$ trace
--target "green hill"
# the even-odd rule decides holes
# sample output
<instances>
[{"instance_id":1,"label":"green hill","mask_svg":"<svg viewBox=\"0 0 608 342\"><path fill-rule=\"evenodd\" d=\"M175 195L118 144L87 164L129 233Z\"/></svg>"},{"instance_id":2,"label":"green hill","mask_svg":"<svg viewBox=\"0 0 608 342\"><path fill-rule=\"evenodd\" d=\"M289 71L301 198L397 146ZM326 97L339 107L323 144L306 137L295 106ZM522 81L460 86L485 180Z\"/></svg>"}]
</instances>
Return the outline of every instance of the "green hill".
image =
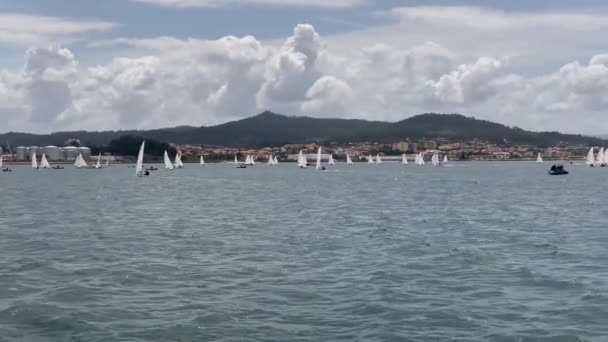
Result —
<instances>
[{"instance_id":1,"label":"green hill","mask_svg":"<svg viewBox=\"0 0 608 342\"><path fill-rule=\"evenodd\" d=\"M470 141L474 139L500 144L523 144L539 146L574 145L606 145L606 141L595 137L554 132L534 132L457 114L422 114L394 123L374 121L343 119L323 119L307 117L291 117L270 112L265 112L258 115L241 120L210 127L196 127L184 126L172 128L141 131L136 130L93 132L80 131L74 132L61 132L44 135L38 135L12 132L0 135L0 142L9 142L14 146L22 145L29 146L62 145L68 138L78 138L82 143L92 145L106 145L112 140L125 135L140 135L144 137L179 144L196 144L241 147L277 146L289 143L332 142L346 143L367 141L372 142L388 143L407 139L416 140L423 138L431 139L444 138L454 142Z\"/></svg>"}]
</instances>

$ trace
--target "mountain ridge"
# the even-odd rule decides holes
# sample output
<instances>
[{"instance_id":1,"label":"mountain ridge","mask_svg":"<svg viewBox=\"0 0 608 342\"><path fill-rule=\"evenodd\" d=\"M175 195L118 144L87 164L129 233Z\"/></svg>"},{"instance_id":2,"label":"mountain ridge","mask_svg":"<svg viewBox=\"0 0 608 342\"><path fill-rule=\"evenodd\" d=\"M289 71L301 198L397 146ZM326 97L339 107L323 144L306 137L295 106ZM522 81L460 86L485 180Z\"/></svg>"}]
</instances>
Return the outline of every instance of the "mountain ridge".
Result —
<instances>
[{"instance_id":1,"label":"mountain ridge","mask_svg":"<svg viewBox=\"0 0 608 342\"><path fill-rule=\"evenodd\" d=\"M485 120L481 120L459 114L444 114L428 113L418 115L395 122L371 121L360 119L316 118L305 116L290 116L266 111L254 116L213 126L184 126L147 130L83 131L70 131L47 134L35 134L12 132L0 134L0 142L9 142L14 146L22 145L29 146L59 145L71 138L78 138L83 144L106 145L112 140L124 135L138 135L148 138L178 144L195 144L234 147L251 147L278 146L290 143L333 142L343 143L368 141L369 142L389 143L397 141L444 138L453 142L461 142L477 140L500 144L515 144L543 146L570 145L592 145L597 146L606 144L606 140L595 137L555 132L534 132Z\"/></svg>"}]
</instances>

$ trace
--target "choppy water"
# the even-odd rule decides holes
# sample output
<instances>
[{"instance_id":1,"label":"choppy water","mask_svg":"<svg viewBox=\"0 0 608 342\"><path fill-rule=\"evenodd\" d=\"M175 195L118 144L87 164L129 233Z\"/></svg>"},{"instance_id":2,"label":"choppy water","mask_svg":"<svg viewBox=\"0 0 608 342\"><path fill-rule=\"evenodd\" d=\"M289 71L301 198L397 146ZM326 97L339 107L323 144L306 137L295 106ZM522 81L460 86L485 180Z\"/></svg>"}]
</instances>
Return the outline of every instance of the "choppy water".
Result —
<instances>
[{"instance_id":1,"label":"choppy water","mask_svg":"<svg viewBox=\"0 0 608 342\"><path fill-rule=\"evenodd\" d=\"M297 169L293 163L273 168L263 165L241 171L228 165L194 166L174 172L157 171L149 178L138 178L125 165L103 170L36 171L18 166L12 174L0 174L0 341L516 341L608 341L608 213L606 206L608 170L570 166L570 176L554 177L546 175L547 164L521 163L470 163L446 168L356 165L325 172Z\"/></svg>"}]
</instances>

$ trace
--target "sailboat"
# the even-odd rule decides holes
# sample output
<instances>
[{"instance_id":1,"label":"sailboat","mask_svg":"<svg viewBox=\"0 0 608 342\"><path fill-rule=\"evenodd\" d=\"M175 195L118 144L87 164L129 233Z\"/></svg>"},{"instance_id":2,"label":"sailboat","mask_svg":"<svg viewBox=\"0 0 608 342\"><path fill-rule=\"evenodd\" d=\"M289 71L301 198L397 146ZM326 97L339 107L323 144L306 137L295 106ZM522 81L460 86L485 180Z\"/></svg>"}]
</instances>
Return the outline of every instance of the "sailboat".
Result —
<instances>
[{"instance_id":1,"label":"sailboat","mask_svg":"<svg viewBox=\"0 0 608 342\"><path fill-rule=\"evenodd\" d=\"M445 166L448 165L448 158L447 154L445 154L443 160L442 164Z\"/></svg>"},{"instance_id":2,"label":"sailboat","mask_svg":"<svg viewBox=\"0 0 608 342\"><path fill-rule=\"evenodd\" d=\"M169 170L174 170L174 165L172 164L170 159L166 150L165 149L164 156L164 160L165 168Z\"/></svg>"},{"instance_id":3,"label":"sailboat","mask_svg":"<svg viewBox=\"0 0 608 342\"><path fill-rule=\"evenodd\" d=\"M436 167L442 166L441 165L441 163L439 161L439 157L437 153L433 154L431 161L433 166Z\"/></svg>"},{"instance_id":4,"label":"sailboat","mask_svg":"<svg viewBox=\"0 0 608 342\"><path fill-rule=\"evenodd\" d=\"M41 160L40 167L44 169L50 169L51 167L44 153L43 154Z\"/></svg>"},{"instance_id":5,"label":"sailboat","mask_svg":"<svg viewBox=\"0 0 608 342\"><path fill-rule=\"evenodd\" d=\"M37 157L35 151L32 155L32 168L34 169L38 169Z\"/></svg>"},{"instance_id":6,"label":"sailboat","mask_svg":"<svg viewBox=\"0 0 608 342\"><path fill-rule=\"evenodd\" d=\"M541 153L539 152L537 156L536 164L537 163L543 163L543 159Z\"/></svg>"},{"instance_id":7,"label":"sailboat","mask_svg":"<svg viewBox=\"0 0 608 342\"><path fill-rule=\"evenodd\" d=\"M353 162L349 154L347 154L346 157L346 164L349 165L353 165Z\"/></svg>"},{"instance_id":8,"label":"sailboat","mask_svg":"<svg viewBox=\"0 0 608 342\"><path fill-rule=\"evenodd\" d=\"M424 158L424 154L421 152L417 155L417 159L416 164L420 166L424 166L425 164Z\"/></svg>"},{"instance_id":9,"label":"sailboat","mask_svg":"<svg viewBox=\"0 0 608 342\"><path fill-rule=\"evenodd\" d=\"M201 155L200 158L200 165L203 166L205 165L205 163L203 155Z\"/></svg>"},{"instance_id":10,"label":"sailboat","mask_svg":"<svg viewBox=\"0 0 608 342\"><path fill-rule=\"evenodd\" d=\"M277 156L274 156L274 162L275 166L279 164L279 162Z\"/></svg>"},{"instance_id":11,"label":"sailboat","mask_svg":"<svg viewBox=\"0 0 608 342\"><path fill-rule=\"evenodd\" d=\"M136 165L136 175L140 177L143 176L148 176L149 172L148 171L143 169L143 161L145 145L145 140L144 140L141 145L138 155Z\"/></svg>"},{"instance_id":12,"label":"sailboat","mask_svg":"<svg viewBox=\"0 0 608 342\"><path fill-rule=\"evenodd\" d=\"M402 165L408 165L408 162L406 154L404 153L402 156Z\"/></svg>"},{"instance_id":13,"label":"sailboat","mask_svg":"<svg viewBox=\"0 0 608 342\"><path fill-rule=\"evenodd\" d=\"M372 156L371 153L368 157L368 164L374 164L374 161Z\"/></svg>"},{"instance_id":14,"label":"sailboat","mask_svg":"<svg viewBox=\"0 0 608 342\"><path fill-rule=\"evenodd\" d=\"M381 163L382 165L382 161L380 156L379 153L376 157L376 164L380 165Z\"/></svg>"},{"instance_id":15,"label":"sailboat","mask_svg":"<svg viewBox=\"0 0 608 342\"><path fill-rule=\"evenodd\" d=\"M181 152L178 151L175 157L175 168L183 168L184 166L182 161L181 160Z\"/></svg>"},{"instance_id":16,"label":"sailboat","mask_svg":"<svg viewBox=\"0 0 608 342\"><path fill-rule=\"evenodd\" d=\"M306 168L308 165L308 163L305 155L304 155L302 150L300 150L298 157L298 166L301 168Z\"/></svg>"},{"instance_id":17,"label":"sailboat","mask_svg":"<svg viewBox=\"0 0 608 342\"><path fill-rule=\"evenodd\" d=\"M605 155L608 154L608 150L604 150L604 149L605 148L601 147L596 159L596 164L598 164L602 167L606 166L604 164Z\"/></svg>"},{"instance_id":18,"label":"sailboat","mask_svg":"<svg viewBox=\"0 0 608 342\"><path fill-rule=\"evenodd\" d=\"M271 156L273 155L269 156L267 164L270 166L274 166L275 164L275 162L273 156Z\"/></svg>"},{"instance_id":19,"label":"sailboat","mask_svg":"<svg viewBox=\"0 0 608 342\"><path fill-rule=\"evenodd\" d=\"M322 152L321 147L319 147L318 150L317 155L316 166L316 170L325 170L325 167L323 167L321 162Z\"/></svg>"},{"instance_id":20,"label":"sailboat","mask_svg":"<svg viewBox=\"0 0 608 342\"><path fill-rule=\"evenodd\" d=\"M100 169L101 167L101 154L100 152L95 166L95 169Z\"/></svg>"},{"instance_id":21,"label":"sailboat","mask_svg":"<svg viewBox=\"0 0 608 342\"><path fill-rule=\"evenodd\" d=\"M608 151L606 148L604 151L604 160L602 162L601 166L603 167L608 166Z\"/></svg>"},{"instance_id":22,"label":"sailboat","mask_svg":"<svg viewBox=\"0 0 608 342\"><path fill-rule=\"evenodd\" d=\"M334 162L333 156L331 153L328 160L328 165L332 165L331 166L335 165L335 160Z\"/></svg>"},{"instance_id":23,"label":"sailboat","mask_svg":"<svg viewBox=\"0 0 608 342\"><path fill-rule=\"evenodd\" d=\"M250 156L250 164L251 166L255 165L255 161L253 156Z\"/></svg>"},{"instance_id":24,"label":"sailboat","mask_svg":"<svg viewBox=\"0 0 608 342\"><path fill-rule=\"evenodd\" d=\"M107 156L106 160L105 165L106 168L110 166L110 156Z\"/></svg>"},{"instance_id":25,"label":"sailboat","mask_svg":"<svg viewBox=\"0 0 608 342\"><path fill-rule=\"evenodd\" d=\"M594 149L595 148L591 147L587 155L586 162L586 164L590 166L590 167L594 167L595 166L595 162Z\"/></svg>"}]
</instances>

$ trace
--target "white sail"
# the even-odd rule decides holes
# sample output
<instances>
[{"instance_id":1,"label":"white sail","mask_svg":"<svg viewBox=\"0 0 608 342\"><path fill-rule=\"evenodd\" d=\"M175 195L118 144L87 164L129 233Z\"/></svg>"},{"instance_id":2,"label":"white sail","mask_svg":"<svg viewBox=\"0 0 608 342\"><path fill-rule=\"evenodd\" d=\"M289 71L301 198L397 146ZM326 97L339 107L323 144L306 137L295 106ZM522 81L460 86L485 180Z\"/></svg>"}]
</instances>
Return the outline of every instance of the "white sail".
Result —
<instances>
[{"instance_id":1,"label":"white sail","mask_svg":"<svg viewBox=\"0 0 608 342\"><path fill-rule=\"evenodd\" d=\"M271 156L273 155L269 156L267 164L271 166L274 166L275 164L273 156Z\"/></svg>"},{"instance_id":2,"label":"white sail","mask_svg":"<svg viewBox=\"0 0 608 342\"><path fill-rule=\"evenodd\" d=\"M448 163L448 158L447 154L445 154L443 160L443 165L447 165Z\"/></svg>"},{"instance_id":3,"label":"white sail","mask_svg":"<svg viewBox=\"0 0 608 342\"><path fill-rule=\"evenodd\" d=\"M596 164L602 164L604 159L604 153L605 155L604 149L605 148L601 147L597 155L596 160Z\"/></svg>"},{"instance_id":4,"label":"white sail","mask_svg":"<svg viewBox=\"0 0 608 342\"><path fill-rule=\"evenodd\" d=\"M138 154L136 166L136 175L139 176L143 176L143 161L145 145L145 139L142 143Z\"/></svg>"},{"instance_id":5,"label":"white sail","mask_svg":"<svg viewBox=\"0 0 608 342\"><path fill-rule=\"evenodd\" d=\"M302 168L306 168L308 165L308 163L305 155L304 155L302 150L300 150L298 157L298 166Z\"/></svg>"},{"instance_id":6,"label":"white sail","mask_svg":"<svg viewBox=\"0 0 608 342\"><path fill-rule=\"evenodd\" d=\"M237 165L239 164L238 159L236 154L234 157L234 164Z\"/></svg>"},{"instance_id":7,"label":"white sail","mask_svg":"<svg viewBox=\"0 0 608 342\"><path fill-rule=\"evenodd\" d=\"M251 165L251 156L249 155L247 155L245 161L245 163L243 164L247 165Z\"/></svg>"},{"instance_id":8,"label":"white sail","mask_svg":"<svg viewBox=\"0 0 608 342\"><path fill-rule=\"evenodd\" d=\"M372 156L371 153L368 157L368 164L374 164L374 161Z\"/></svg>"},{"instance_id":9,"label":"white sail","mask_svg":"<svg viewBox=\"0 0 608 342\"><path fill-rule=\"evenodd\" d=\"M591 147L587 155L586 162L587 165L591 166L595 166L595 162L594 149L595 148Z\"/></svg>"},{"instance_id":10,"label":"white sail","mask_svg":"<svg viewBox=\"0 0 608 342\"><path fill-rule=\"evenodd\" d=\"M277 156L274 156L274 164L276 165L280 164L279 163Z\"/></svg>"},{"instance_id":11,"label":"white sail","mask_svg":"<svg viewBox=\"0 0 608 342\"><path fill-rule=\"evenodd\" d=\"M321 168L322 166L321 161L322 151L320 146L317 153L316 168L317 170Z\"/></svg>"},{"instance_id":12,"label":"white sail","mask_svg":"<svg viewBox=\"0 0 608 342\"><path fill-rule=\"evenodd\" d=\"M181 152L178 151L175 157L175 162L174 164L175 168L182 168L184 167L183 163L181 159Z\"/></svg>"},{"instance_id":13,"label":"white sail","mask_svg":"<svg viewBox=\"0 0 608 342\"><path fill-rule=\"evenodd\" d=\"M41 163L40 167L44 169L50 169L51 167L44 153L43 154L41 159Z\"/></svg>"},{"instance_id":14,"label":"white sail","mask_svg":"<svg viewBox=\"0 0 608 342\"><path fill-rule=\"evenodd\" d=\"M543 163L543 159L541 154L540 151L537 155L537 158L536 163Z\"/></svg>"},{"instance_id":15,"label":"white sail","mask_svg":"<svg viewBox=\"0 0 608 342\"><path fill-rule=\"evenodd\" d=\"M424 155L421 151L417 156L417 165L421 166L425 166Z\"/></svg>"},{"instance_id":16,"label":"white sail","mask_svg":"<svg viewBox=\"0 0 608 342\"><path fill-rule=\"evenodd\" d=\"M174 168L174 166L171 161L166 150L165 149L164 156L164 160L165 168L171 170L175 169Z\"/></svg>"},{"instance_id":17,"label":"white sail","mask_svg":"<svg viewBox=\"0 0 608 342\"><path fill-rule=\"evenodd\" d=\"M105 165L106 168L110 166L110 156L107 156L106 160Z\"/></svg>"},{"instance_id":18,"label":"white sail","mask_svg":"<svg viewBox=\"0 0 608 342\"><path fill-rule=\"evenodd\" d=\"M86 162L82 156L82 154L79 154L79 162L80 168L84 168L88 167L87 163Z\"/></svg>"},{"instance_id":19,"label":"white sail","mask_svg":"<svg viewBox=\"0 0 608 342\"><path fill-rule=\"evenodd\" d=\"M604 156L603 165L608 165L608 149L605 149L604 152Z\"/></svg>"},{"instance_id":20,"label":"white sail","mask_svg":"<svg viewBox=\"0 0 608 342\"><path fill-rule=\"evenodd\" d=\"M253 156L250 156L250 165L253 165L251 166L255 165L255 161Z\"/></svg>"},{"instance_id":21,"label":"white sail","mask_svg":"<svg viewBox=\"0 0 608 342\"><path fill-rule=\"evenodd\" d=\"M328 162L328 165L333 165L331 166L335 165L335 162L333 158L333 155L330 154Z\"/></svg>"},{"instance_id":22,"label":"white sail","mask_svg":"<svg viewBox=\"0 0 608 342\"><path fill-rule=\"evenodd\" d=\"M3 164L3 155L0 155L0 168L2 168Z\"/></svg>"},{"instance_id":23,"label":"white sail","mask_svg":"<svg viewBox=\"0 0 608 342\"><path fill-rule=\"evenodd\" d=\"M201 155L200 158L200 165L205 165L205 163L203 155Z\"/></svg>"},{"instance_id":24,"label":"white sail","mask_svg":"<svg viewBox=\"0 0 608 342\"><path fill-rule=\"evenodd\" d=\"M402 164L404 165L408 165L407 155L404 153L402 156Z\"/></svg>"},{"instance_id":25,"label":"white sail","mask_svg":"<svg viewBox=\"0 0 608 342\"><path fill-rule=\"evenodd\" d=\"M382 161L380 156L379 153L376 157L376 164L380 165L381 163L382 165Z\"/></svg>"},{"instance_id":26,"label":"white sail","mask_svg":"<svg viewBox=\"0 0 608 342\"><path fill-rule=\"evenodd\" d=\"M32 168L37 169L38 169L37 157L35 152L34 152L31 157L32 159Z\"/></svg>"},{"instance_id":27,"label":"white sail","mask_svg":"<svg viewBox=\"0 0 608 342\"><path fill-rule=\"evenodd\" d=\"M100 152L95 166L95 169L100 169L101 167L101 154Z\"/></svg>"},{"instance_id":28,"label":"white sail","mask_svg":"<svg viewBox=\"0 0 608 342\"><path fill-rule=\"evenodd\" d=\"M437 153L433 154L431 161L433 166L435 167L440 166L439 159L438 155L436 154Z\"/></svg>"},{"instance_id":29,"label":"white sail","mask_svg":"<svg viewBox=\"0 0 608 342\"><path fill-rule=\"evenodd\" d=\"M353 162L349 154L347 154L346 159L347 166L348 165L353 165Z\"/></svg>"}]
</instances>

